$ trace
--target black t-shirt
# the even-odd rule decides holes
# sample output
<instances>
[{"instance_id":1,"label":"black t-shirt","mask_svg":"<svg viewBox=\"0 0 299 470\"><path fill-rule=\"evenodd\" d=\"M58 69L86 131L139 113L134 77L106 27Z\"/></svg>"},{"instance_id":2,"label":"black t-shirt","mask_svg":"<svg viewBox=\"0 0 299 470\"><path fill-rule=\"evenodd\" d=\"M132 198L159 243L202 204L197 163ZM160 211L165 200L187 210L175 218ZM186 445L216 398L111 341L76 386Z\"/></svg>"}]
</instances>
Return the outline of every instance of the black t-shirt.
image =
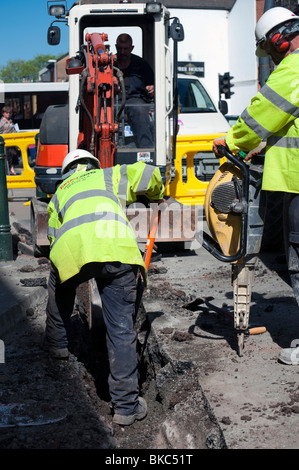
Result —
<instances>
[{"instance_id":1,"label":"black t-shirt","mask_svg":"<svg viewBox=\"0 0 299 470\"><path fill-rule=\"evenodd\" d=\"M131 98L141 98L148 101L148 94L146 88L146 86L154 84L154 75L153 71L147 62L142 58L134 54L131 54L131 61L130 65L126 69L122 69L123 74L125 83L126 95L127 100Z\"/></svg>"}]
</instances>

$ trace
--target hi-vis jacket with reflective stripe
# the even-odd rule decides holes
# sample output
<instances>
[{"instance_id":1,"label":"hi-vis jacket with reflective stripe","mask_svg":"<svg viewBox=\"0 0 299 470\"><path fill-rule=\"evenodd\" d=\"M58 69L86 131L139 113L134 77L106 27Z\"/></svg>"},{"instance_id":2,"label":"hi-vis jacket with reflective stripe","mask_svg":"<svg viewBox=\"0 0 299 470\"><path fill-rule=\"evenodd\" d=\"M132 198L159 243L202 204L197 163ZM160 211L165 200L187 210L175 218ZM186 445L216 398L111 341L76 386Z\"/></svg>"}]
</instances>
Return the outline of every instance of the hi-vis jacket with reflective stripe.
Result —
<instances>
[{"instance_id":1,"label":"hi-vis jacket with reflective stripe","mask_svg":"<svg viewBox=\"0 0 299 470\"><path fill-rule=\"evenodd\" d=\"M262 189L273 191L283 191L293 193L299 193L299 65L299 48L284 58L279 65L269 77L266 83L252 100L250 105L243 112L236 123L229 131L226 138L226 143L231 151L242 150L246 152L256 148L263 141L267 141Z\"/></svg>"},{"instance_id":2,"label":"hi-vis jacket with reflective stripe","mask_svg":"<svg viewBox=\"0 0 299 470\"><path fill-rule=\"evenodd\" d=\"M50 243L50 259L58 272L61 283L76 275L85 264L92 262L113 262L118 261L126 264L139 265L146 284L147 280L146 268L138 247L135 234L122 208L125 204L136 201L136 195L143 195L152 200L163 199L164 187L159 169L140 161L131 165L119 165L106 169L75 172L61 183L48 206L49 219L48 236Z\"/></svg>"}]
</instances>

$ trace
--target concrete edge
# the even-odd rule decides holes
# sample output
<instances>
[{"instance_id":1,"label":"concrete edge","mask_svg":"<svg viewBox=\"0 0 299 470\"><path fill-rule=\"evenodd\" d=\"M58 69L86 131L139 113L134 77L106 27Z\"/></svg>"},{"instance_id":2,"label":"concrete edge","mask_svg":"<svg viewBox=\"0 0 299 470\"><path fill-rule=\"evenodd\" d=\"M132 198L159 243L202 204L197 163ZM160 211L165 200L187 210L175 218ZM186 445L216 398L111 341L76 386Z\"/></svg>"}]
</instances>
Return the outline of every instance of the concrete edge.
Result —
<instances>
[{"instance_id":1,"label":"concrete edge","mask_svg":"<svg viewBox=\"0 0 299 470\"><path fill-rule=\"evenodd\" d=\"M165 365L156 371L156 383L159 393L163 396L168 393L172 386L173 378L175 378L175 388L185 387L185 379L189 372L193 372L196 376L197 384L197 389L192 391L186 396L185 401L176 405L176 411L171 419L167 417L161 426L159 436L160 444L167 445L175 449L179 445L193 448L224 449L228 449L223 432L213 410L213 408L202 388L200 382L200 375L198 367L194 361L182 361L178 358L174 357L168 347L159 340L159 331L166 327L173 329L180 327L181 322L170 314L163 311L163 305L158 301L149 301L143 300L142 303L150 325L151 333L150 332L151 339L147 344L147 348L154 350L156 347L158 350L158 355L155 351L153 354L156 358L159 354L162 360ZM194 425L187 419L187 426L184 419L188 414L188 409L192 407L192 416L198 418L198 423ZM156 314L160 312L164 314L160 316ZM193 433L193 439L189 439ZM197 433L199 437L194 439ZM199 431L200 426L202 428L200 433Z\"/></svg>"}]
</instances>

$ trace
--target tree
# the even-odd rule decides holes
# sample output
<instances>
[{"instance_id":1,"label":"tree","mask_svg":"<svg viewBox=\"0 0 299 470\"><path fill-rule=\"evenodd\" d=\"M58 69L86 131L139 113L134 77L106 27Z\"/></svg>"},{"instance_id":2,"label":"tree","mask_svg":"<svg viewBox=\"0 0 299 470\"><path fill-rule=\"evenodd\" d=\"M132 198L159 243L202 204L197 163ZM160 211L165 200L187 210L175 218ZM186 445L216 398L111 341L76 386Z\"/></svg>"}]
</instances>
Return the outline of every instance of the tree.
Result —
<instances>
[{"instance_id":1,"label":"tree","mask_svg":"<svg viewBox=\"0 0 299 470\"><path fill-rule=\"evenodd\" d=\"M43 68L48 64L48 60L53 59L58 59L58 57L51 55L37 55L34 59L27 61L21 59L17 60L9 60L5 66L0 67L0 78L3 82L8 83L16 83L20 82L27 81L33 82L38 81L38 77L39 71Z\"/></svg>"}]
</instances>

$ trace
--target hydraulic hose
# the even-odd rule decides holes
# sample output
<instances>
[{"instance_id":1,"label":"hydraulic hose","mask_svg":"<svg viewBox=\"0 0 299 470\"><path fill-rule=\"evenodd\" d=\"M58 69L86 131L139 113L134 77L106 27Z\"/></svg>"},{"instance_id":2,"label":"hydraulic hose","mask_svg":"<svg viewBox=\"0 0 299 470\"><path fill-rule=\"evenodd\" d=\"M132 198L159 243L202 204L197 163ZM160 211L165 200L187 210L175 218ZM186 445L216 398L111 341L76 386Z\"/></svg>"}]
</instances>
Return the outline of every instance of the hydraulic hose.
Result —
<instances>
[{"instance_id":1,"label":"hydraulic hose","mask_svg":"<svg viewBox=\"0 0 299 470\"><path fill-rule=\"evenodd\" d=\"M94 141L95 125L93 121L93 118L86 105L84 101L83 92L84 87L87 80L88 74L88 68L85 68L83 72L82 73L82 78L80 86L80 90L79 94L80 98L80 102L90 121L92 129L91 140L90 147L90 151L93 155L95 146L94 145Z\"/></svg>"},{"instance_id":2,"label":"hydraulic hose","mask_svg":"<svg viewBox=\"0 0 299 470\"><path fill-rule=\"evenodd\" d=\"M122 102L116 117L116 121L119 122L121 114L125 106L126 98L126 96L125 85L122 71L118 68L114 66L113 68L116 73L116 75L118 79L120 85L122 97Z\"/></svg>"}]
</instances>

